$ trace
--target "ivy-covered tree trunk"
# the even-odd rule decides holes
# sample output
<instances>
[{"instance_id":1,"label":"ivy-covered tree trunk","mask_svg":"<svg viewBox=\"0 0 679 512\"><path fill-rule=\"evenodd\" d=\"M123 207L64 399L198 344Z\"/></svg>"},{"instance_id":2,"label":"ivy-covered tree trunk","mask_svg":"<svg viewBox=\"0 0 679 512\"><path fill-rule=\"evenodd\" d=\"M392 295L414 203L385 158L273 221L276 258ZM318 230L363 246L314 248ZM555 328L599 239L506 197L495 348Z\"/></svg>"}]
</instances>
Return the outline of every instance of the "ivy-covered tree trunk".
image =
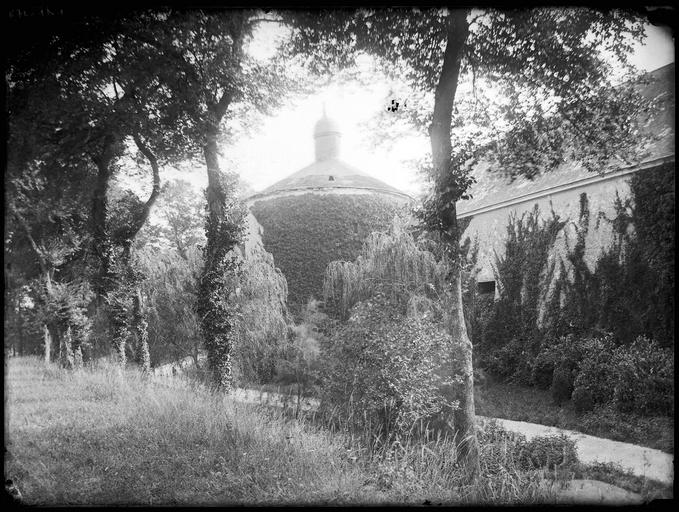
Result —
<instances>
[{"instance_id":1,"label":"ivy-covered tree trunk","mask_svg":"<svg viewBox=\"0 0 679 512\"><path fill-rule=\"evenodd\" d=\"M83 366L82 341L81 333L76 330L72 340L73 360L73 365L74 369L81 369Z\"/></svg>"},{"instance_id":2,"label":"ivy-covered tree trunk","mask_svg":"<svg viewBox=\"0 0 679 512\"><path fill-rule=\"evenodd\" d=\"M208 211L206 230L207 243L204 252L204 266L200 281L197 305L197 309L201 322L201 330L207 354L209 370L212 374L213 384L219 389L230 390L232 382L233 320L227 301L229 290L227 284L227 276L238 268L236 262L226 255L239 243L242 231L242 217L230 214L228 201L231 193L227 188L219 167L217 150L218 122L223 114L213 116L211 125L208 130L204 153L207 167L208 181L207 195Z\"/></svg>"},{"instance_id":3,"label":"ivy-covered tree trunk","mask_svg":"<svg viewBox=\"0 0 679 512\"><path fill-rule=\"evenodd\" d=\"M136 358L139 365L144 373L150 372L150 356L148 342L148 324L142 301L141 291L138 287L134 299L134 328L137 335L137 341Z\"/></svg>"},{"instance_id":4,"label":"ivy-covered tree trunk","mask_svg":"<svg viewBox=\"0 0 679 512\"><path fill-rule=\"evenodd\" d=\"M74 359L72 347L72 330L70 325L67 325L66 329L60 337L61 339L60 362L62 367L68 369L72 369L74 365Z\"/></svg>"},{"instance_id":5,"label":"ivy-covered tree trunk","mask_svg":"<svg viewBox=\"0 0 679 512\"><path fill-rule=\"evenodd\" d=\"M114 157L115 140L113 135L109 134L105 140L104 148L99 156L94 159L98 171L92 206L92 213L94 252L98 255L100 267L94 283L97 296L97 308L101 308L106 303L108 307L108 315L112 338L112 346L115 352L117 361L123 368L126 364L125 347L127 337L129 333L127 326L127 316L124 306L124 302L114 295L119 281L119 276L116 270L116 249L110 235L108 226L109 204L107 194L110 181L112 175L110 165Z\"/></svg>"},{"instance_id":6,"label":"ivy-covered tree trunk","mask_svg":"<svg viewBox=\"0 0 679 512\"><path fill-rule=\"evenodd\" d=\"M109 310L112 332L112 344L116 355L117 361L123 369L126 365L127 360L126 355L126 343L130 333L128 326L127 310L125 297L115 296L118 294L111 294L109 297Z\"/></svg>"},{"instance_id":7,"label":"ivy-covered tree trunk","mask_svg":"<svg viewBox=\"0 0 679 512\"><path fill-rule=\"evenodd\" d=\"M145 344L142 344L142 366L147 372L150 368L145 318L131 327L128 316L131 300L137 299L130 296L129 286L136 281L130 266L132 242L149 217L152 208L160 193L160 178L158 161L155 154L139 133L135 132L133 138L139 150L148 160L152 169L152 188L150 196L138 212L134 213L129 225L113 236L108 221L108 205L107 191L112 174L110 166L114 156L115 133L109 134L103 152L95 161L98 169L97 184L95 191L92 215L94 226L95 251L99 254L101 266L96 285L96 290L100 298L105 298L108 304L112 335L112 343L119 363L123 368L126 364L126 345L131 329L143 331Z\"/></svg>"},{"instance_id":8,"label":"ivy-covered tree trunk","mask_svg":"<svg viewBox=\"0 0 679 512\"><path fill-rule=\"evenodd\" d=\"M45 323L43 326L43 332L44 354L44 361L46 365L49 365L51 360L51 352L52 338L48 327Z\"/></svg>"},{"instance_id":9,"label":"ivy-covered tree trunk","mask_svg":"<svg viewBox=\"0 0 679 512\"><path fill-rule=\"evenodd\" d=\"M472 346L466 329L461 289L461 270L459 258L459 246L460 236L456 211L456 202L459 198L459 191L464 189L463 185L457 181L461 173L455 168L452 156L451 133L453 107L457 88L464 45L469 32L467 18L469 10L454 10L448 14L447 39L443 62L435 92L435 102L432 122L429 131L435 177L434 184L438 205L438 214L444 242L453 266L448 279L450 287L450 303L449 330L454 341L461 349L463 361L460 369L463 385L458 397L459 405L453 416L456 438L459 444L458 460L463 463L469 475L473 478L479 473L479 450L476 436L473 384Z\"/></svg>"}]
</instances>

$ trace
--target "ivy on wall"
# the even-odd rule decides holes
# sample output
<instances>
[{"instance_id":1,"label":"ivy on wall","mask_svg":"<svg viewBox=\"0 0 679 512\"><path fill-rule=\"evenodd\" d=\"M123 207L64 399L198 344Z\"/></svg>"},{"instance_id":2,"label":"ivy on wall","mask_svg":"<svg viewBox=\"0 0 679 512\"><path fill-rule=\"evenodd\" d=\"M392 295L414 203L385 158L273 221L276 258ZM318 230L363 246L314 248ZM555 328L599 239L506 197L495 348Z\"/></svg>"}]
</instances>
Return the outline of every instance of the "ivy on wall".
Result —
<instances>
[{"instance_id":1,"label":"ivy on wall","mask_svg":"<svg viewBox=\"0 0 679 512\"><path fill-rule=\"evenodd\" d=\"M309 193L302 195L265 199L254 202L251 211L263 228L262 240L266 250L273 254L275 264L284 274L288 283L288 303L292 311L298 311L312 297L321 298L324 274L327 264L334 260L353 261L358 255L367 236L374 231L381 231L388 228L396 212L403 207L404 201L396 197L376 194L356 195L313 194Z\"/></svg>"},{"instance_id":2,"label":"ivy on wall","mask_svg":"<svg viewBox=\"0 0 679 512\"><path fill-rule=\"evenodd\" d=\"M611 333L616 344L628 346L641 336L657 340L660 346L672 347L674 339L674 163L635 174L630 182L631 196L623 200L617 194L613 204L614 214L610 219L599 212L596 227L601 222L609 222L613 233L612 244L600 255L591 271L585 261L585 245L590 226L590 213L588 197L584 192L580 197L580 210L574 240L567 240L567 253L564 260L559 261L560 270L558 278L554 280L555 265L548 265L548 256L558 233L566 224L555 215L545 221L539 221L537 208L521 217L509 217L505 255L496 257L494 270L500 297L493 303L489 320L484 323L479 348L483 366L500 376L526 384L532 383L535 373L532 369L538 353L557 340L573 336L579 339ZM543 322L538 322L539 308L544 308ZM540 291L553 290L549 297Z\"/></svg>"},{"instance_id":3,"label":"ivy on wall","mask_svg":"<svg viewBox=\"0 0 679 512\"><path fill-rule=\"evenodd\" d=\"M579 238L567 257L574 271L570 281L562 277L558 285L563 294L564 308L552 308L554 334L586 334L593 331L611 332L619 343L629 344L640 335L651 337L667 347L673 343L674 320L674 164L667 165L635 174L630 182L631 196L624 200L617 196L614 202L615 215L610 219L600 214L599 221L609 222L613 230L613 243L598 259L593 273L589 271L584 261L584 239ZM581 201L581 219L578 231L586 233L586 223L581 220L590 217L585 196Z\"/></svg>"}]
</instances>

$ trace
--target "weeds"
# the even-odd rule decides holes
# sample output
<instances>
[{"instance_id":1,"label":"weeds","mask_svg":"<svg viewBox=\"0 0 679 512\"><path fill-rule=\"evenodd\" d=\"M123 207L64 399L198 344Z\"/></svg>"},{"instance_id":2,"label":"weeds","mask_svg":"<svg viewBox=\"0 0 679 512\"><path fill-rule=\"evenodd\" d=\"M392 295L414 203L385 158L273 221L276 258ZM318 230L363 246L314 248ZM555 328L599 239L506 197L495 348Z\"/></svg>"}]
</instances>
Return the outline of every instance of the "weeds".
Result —
<instances>
[{"instance_id":1,"label":"weeds","mask_svg":"<svg viewBox=\"0 0 679 512\"><path fill-rule=\"evenodd\" d=\"M42 367L38 358L11 358L8 373L8 461L5 473L15 481L28 504L157 504L329 504L450 503L528 503L550 500L550 494L540 487L541 476L519 470L508 457L500 462L506 466L502 472L486 472L475 482L465 483L455 460L455 442L420 425L408 435L387 444L323 427L317 415L309 414L297 421L291 417L294 412L234 402L227 396L196 386L161 387L132 369L124 372L103 362L77 372Z\"/></svg>"}]
</instances>

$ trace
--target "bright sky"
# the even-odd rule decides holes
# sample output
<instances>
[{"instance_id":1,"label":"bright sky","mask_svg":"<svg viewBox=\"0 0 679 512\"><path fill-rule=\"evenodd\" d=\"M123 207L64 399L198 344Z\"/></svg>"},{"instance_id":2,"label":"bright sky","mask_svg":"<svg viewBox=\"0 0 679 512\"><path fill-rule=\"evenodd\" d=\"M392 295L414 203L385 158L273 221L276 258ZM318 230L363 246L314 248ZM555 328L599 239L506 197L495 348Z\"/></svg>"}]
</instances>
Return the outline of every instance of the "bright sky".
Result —
<instances>
[{"instance_id":1,"label":"bright sky","mask_svg":"<svg viewBox=\"0 0 679 512\"><path fill-rule=\"evenodd\" d=\"M313 127L321 115L324 101L329 116L333 117L343 129L341 157L347 162L407 193L415 195L421 190L422 183L415 170L406 161L420 158L429 151L429 141L425 135L416 133L400 141L391 151L377 147L370 147L365 134L360 131L359 126L373 117L388 106L385 100L388 89L388 83L376 83L367 88L356 84L333 85L296 103L282 108L272 117L266 119L259 130L230 147L221 148L226 158L223 162L225 170L235 165L242 178L252 186L255 191L259 191L313 162L314 158ZM674 61L674 44L669 29L647 25L646 30L647 37L643 45L636 44L632 63L642 70L653 70ZM258 35L259 40L255 41L253 52L266 53L265 47L277 36L273 31L276 24L264 24L265 29ZM206 186L205 172L202 167L190 176L182 175L183 179L190 179L199 189Z\"/></svg>"}]
</instances>

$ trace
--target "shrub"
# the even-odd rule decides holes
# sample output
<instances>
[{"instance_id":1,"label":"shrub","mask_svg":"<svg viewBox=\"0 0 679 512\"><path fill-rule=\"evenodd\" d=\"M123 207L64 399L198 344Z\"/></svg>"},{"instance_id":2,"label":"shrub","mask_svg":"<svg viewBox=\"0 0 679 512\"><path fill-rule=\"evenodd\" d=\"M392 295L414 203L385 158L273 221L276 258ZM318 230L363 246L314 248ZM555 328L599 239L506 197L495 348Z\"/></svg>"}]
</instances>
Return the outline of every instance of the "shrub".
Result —
<instances>
[{"instance_id":1,"label":"shrub","mask_svg":"<svg viewBox=\"0 0 679 512\"><path fill-rule=\"evenodd\" d=\"M290 327L290 339L284 350L283 357L276 362L276 376L275 381L280 384L285 385L293 383L297 385L298 394L300 397L314 391L319 383L320 361L319 357L321 341L325 339L322 328L327 321L327 316L319 311L319 302L311 299L303 312L302 323Z\"/></svg>"},{"instance_id":2,"label":"shrub","mask_svg":"<svg viewBox=\"0 0 679 512\"><path fill-rule=\"evenodd\" d=\"M272 382L276 375L278 363L284 356L290 318L286 305L287 293L287 282L280 270L275 266L272 255L266 252L258 241L253 239L250 250L246 248L240 273L229 288L237 291L229 296L229 301L238 313L234 320L235 340L234 353L235 371L239 382L246 384L255 383L259 384Z\"/></svg>"},{"instance_id":3,"label":"shrub","mask_svg":"<svg viewBox=\"0 0 679 512\"><path fill-rule=\"evenodd\" d=\"M498 474L506 472L508 468L520 467L523 455L527 442L525 435L508 431L495 421L491 420L484 425L478 432L478 438L480 450L480 462L483 474Z\"/></svg>"},{"instance_id":4,"label":"shrub","mask_svg":"<svg viewBox=\"0 0 679 512\"><path fill-rule=\"evenodd\" d=\"M531 384L532 384L542 389L549 389L552 383L555 368L559 362L559 352L552 346L548 346L540 351L534 360L531 371Z\"/></svg>"},{"instance_id":5,"label":"shrub","mask_svg":"<svg viewBox=\"0 0 679 512\"><path fill-rule=\"evenodd\" d=\"M618 410L622 412L633 412L644 415L650 415L654 414L672 416L674 411L674 374L673 351L669 349L663 349L656 342L643 337L638 337L630 347L622 347L617 351L616 360L617 383L615 387L613 399Z\"/></svg>"},{"instance_id":6,"label":"shrub","mask_svg":"<svg viewBox=\"0 0 679 512\"><path fill-rule=\"evenodd\" d=\"M573 389L573 380L572 373L569 369L562 365L556 368L553 375L553 379L551 387L551 392L554 403L560 405L570 399Z\"/></svg>"},{"instance_id":7,"label":"shrub","mask_svg":"<svg viewBox=\"0 0 679 512\"><path fill-rule=\"evenodd\" d=\"M555 467L574 463L578 462L577 452L575 448L575 441L563 434L558 435L542 436L537 436L530 440L525 446L525 450L523 456L524 465L528 464L531 468L541 468L554 469Z\"/></svg>"},{"instance_id":8,"label":"shrub","mask_svg":"<svg viewBox=\"0 0 679 512\"><path fill-rule=\"evenodd\" d=\"M484 366L493 374L518 384L529 384L531 377L531 364L533 357L530 347L530 341L523 339L513 338L505 345L493 353L486 355Z\"/></svg>"},{"instance_id":9,"label":"shrub","mask_svg":"<svg viewBox=\"0 0 679 512\"><path fill-rule=\"evenodd\" d=\"M572 398L575 410L580 413L592 410L596 405L603 404L613 399L613 391L618 377L616 371L615 358L616 348L610 337L596 339L588 340L585 356L581 361L578 368L578 373L574 381Z\"/></svg>"},{"instance_id":10,"label":"shrub","mask_svg":"<svg viewBox=\"0 0 679 512\"><path fill-rule=\"evenodd\" d=\"M634 414L620 413L612 401L605 404L595 406L593 410L582 415L579 420L580 430L585 433L631 443L639 444L662 450L673 454L674 440L673 418L663 417L644 417Z\"/></svg>"},{"instance_id":11,"label":"shrub","mask_svg":"<svg viewBox=\"0 0 679 512\"><path fill-rule=\"evenodd\" d=\"M322 347L326 378L322 390L322 409L341 419L348 428L362 431L379 438L402 434L410 430L418 420L426 420L444 409L455 406L443 395L442 386L453 383L442 376L439 370L448 365L453 339L427 318L405 318L403 309L389 300L386 295L379 293L372 298L358 303L352 308L349 321L339 327Z\"/></svg>"},{"instance_id":12,"label":"shrub","mask_svg":"<svg viewBox=\"0 0 679 512\"><path fill-rule=\"evenodd\" d=\"M543 468L552 469L559 466L576 463L578 459L574 441L566 435L537 436L528 441L523 434L508 431L495 421L490 421L479 430L478 436L481 453L481 462L484 473L500 473L508 467L513 467L526 470Z\"/></svg>"}]
</instances>

